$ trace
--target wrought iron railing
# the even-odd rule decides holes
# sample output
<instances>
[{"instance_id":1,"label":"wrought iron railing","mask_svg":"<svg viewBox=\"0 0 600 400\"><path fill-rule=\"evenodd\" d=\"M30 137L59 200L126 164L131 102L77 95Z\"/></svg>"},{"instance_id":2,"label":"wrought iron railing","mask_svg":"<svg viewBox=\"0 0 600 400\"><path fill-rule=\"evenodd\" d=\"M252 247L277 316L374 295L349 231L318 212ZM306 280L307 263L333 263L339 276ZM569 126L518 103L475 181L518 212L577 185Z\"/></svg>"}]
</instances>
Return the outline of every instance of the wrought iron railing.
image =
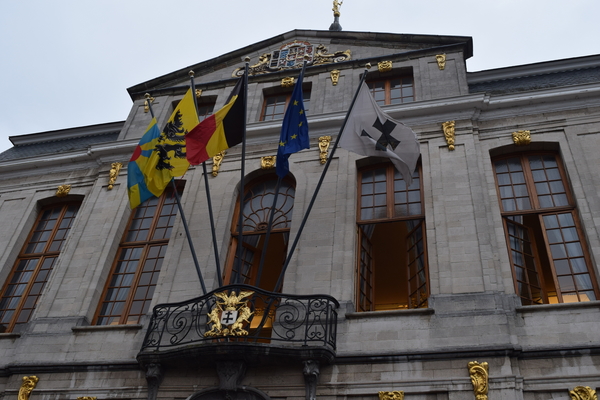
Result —
<instances>
[{"instance_id":1,"label":"wrought iron railing","mask_svg":"<svg viewBox=\"0 0 600 400\"><path fill-rule=\"evenodd\" d=\"M335 352L336 345L337 311L339 304L333 297L325 295L291 295L269 292L248 285L229 285L192 300L169 304L161 304L154 307L152 317L142 347L141 352L165 350L192 345L239 342L254 343L266 343L288 347L321 347Z\"/></svg>"}]
</instances>

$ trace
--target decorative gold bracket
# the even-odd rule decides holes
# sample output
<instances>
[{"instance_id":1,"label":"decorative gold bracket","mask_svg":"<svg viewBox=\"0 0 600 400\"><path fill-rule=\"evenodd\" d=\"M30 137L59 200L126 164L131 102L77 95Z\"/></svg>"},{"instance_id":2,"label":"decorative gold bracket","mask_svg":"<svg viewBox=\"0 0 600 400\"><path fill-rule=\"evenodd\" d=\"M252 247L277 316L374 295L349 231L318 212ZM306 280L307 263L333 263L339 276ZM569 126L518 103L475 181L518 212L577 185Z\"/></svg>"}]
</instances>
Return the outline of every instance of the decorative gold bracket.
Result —
<instances>
[{"instance_id":1,"label":"decorative gold bracket","mask_svg":"<svg viewBox=\"0 0 600 400\"><path fill-rule=\"evenodd\" d=\"M320 163L324 165L327 161L328 151L332 137L330 136L320 136L318 140L319 147L320 153Z\"/></svg>"},{"instance_id":2,"label":"decorative gold bracket","mask_svg":"<svg viewBox=\"0 0 600 400\"><path fill-rule=\"evenodd\" d=\"M295 81L294 77L286 77L281 80L281 87L283 87L285 88L294 86Z\"/></svg>"},{"instance_id":3,"label":"decorative gold bracket","mask_svg":"<svg viewBox=\"0 0 600 400\"><path fill-rule=\"evenodd\" d=\"M521 146L522 145L529 145L531 142L531 138L530 131L528 130L520 130L522 131L517 131L512 133L513 142L517 145Z\"/></svg>"},{"instance_id":4,"label":"decorative gold bracket","mask_svg":"<svg viewBox=\"0 0 600 400\"><path fill-rule=\"evenodd\" d=\"M149 93L146 93L145 95L144 108L144 113L148 113L149 111L149 105L150 103L154 103L155 99L156 98L151 97Z\"/></svg>"},{"instance_id":5,"label":"decorative gold bracket","mask_svg":"<svg viewBox=\"0 0 600 400\"><path fill-rule=\"evenodd\" d=\"M213 178L217 176L220 169L221 164L226 153L226 151L224 150L213 156L212 174Z\"/></svg>"},{"instance_id":6,"label":"decorative gold bracket","mask_svg":"<svg viewBox=\"0 0 600 400\"><path fill-rule=\"evenodd\" d=\"M435 56L436 58L437 63L440 70L444 70L445 69L446 59L446 54L439 54Z\"/></svg>"},{"instance_id":7,"label":"decorative gold bracket","mask_svg":"<svg viewBox=\"0 0 600 400\"><path fill-rule=\"evenodd\" d=\"M123 165L119 162L116 162L111 164L111 168L109 172L109 175L108 190L112 190L115 183L117 179L119 172Z\"/></svg>"},{"instance_id":8,"label":"decorative gold bracket","mask_svg":"<svg viewBox=\"0 0 600 400\"><path fill-rule=\"evenodd\" d=\"M404 391L392 391L388 392L384 391L379 391L379 400L403 400L404 398Z\"/></svg>"},{"instance_id":9,"label":"decorative gold bracket","mask_svg":"<svg viewBox=\"0 0 600 400\"><path fill-rule=\"evenodd\" d=\"M478 361L468 362L468 367L471 380L476 400L487 400L489 377L489 367L487 362L480 363L476 362Z\"/></svg>"},{"instance_id":10,"label":"decorative gold bracket","mask_svg":"<svg viewBox=\"0 0 600 400\"><path fill-rule=\"evenodd\" d=\"M382 61L378 63L378 71L381 72L387 72L392 70L393 65L392 61Z\"/></svg>"},{"instance_id":11,"label":"decorative gold bracket","mask_svg":"<svg viewBox=\"0 0 600 400\"><path fill-rule=\"evenodd\" d=\"M337 85L339 80L340 72L340 71L336 69L331 71L330 70L330 75L333 87Z\"/></svg>"},{"instance_id":12,"label":"decorative gold bracket","mask_svg":"<svg viewBox=\"0 0 600 400\"><path fill-rule=\"evenodd\" d=\"M263 156L265 157L261 157L261 169L271 169L275 168L276 158L276 156Z\"/></svg>"},{"instance_id":13,"label":"decorative gold bracket","mask_svg":"<svg viewBox=\"0 0 600 400\"><path fill-rule=\"evenodd\" d=\"M571 391L569 393L572 400L598 400L597 394L595 390L588 386L584 387L585 386L577 386Z\"/></svg>"},{"instance_id":14,"label":"decorative gold bracket","mask_svg":"<svg viewBox=\"0 0 600 400\"><path fill-rule=\"evenodd\" d=\"M455 121L447 121L442 124L442 127L447 144L450 151L453 151L455 148L454 143L455 145Z\"/></svg>"},{"instance_id":15,"label":"decorative gold bracket","mask_svg":"<svg viewBox=\"0 0 600 400\"><path fill-rule=\"evenodd\" d=\"M69 193L71 189L71 185L68 185L64 184L66 185L60 185L57 189L55 195L57 197L66 197Z\"/></svg>"},{"instance_id":16,"label":"decorative gold bracket","mask_svg":"<svg viewBox=\"0 0 600 400\"><path fill-rule=\"evenodd\" d=\"M36 386L39 379L37 376L24 376L22 379L22 384L19 391L18 396L18 400L28 400L31 393Z\"/></svg>"}]
</instances>

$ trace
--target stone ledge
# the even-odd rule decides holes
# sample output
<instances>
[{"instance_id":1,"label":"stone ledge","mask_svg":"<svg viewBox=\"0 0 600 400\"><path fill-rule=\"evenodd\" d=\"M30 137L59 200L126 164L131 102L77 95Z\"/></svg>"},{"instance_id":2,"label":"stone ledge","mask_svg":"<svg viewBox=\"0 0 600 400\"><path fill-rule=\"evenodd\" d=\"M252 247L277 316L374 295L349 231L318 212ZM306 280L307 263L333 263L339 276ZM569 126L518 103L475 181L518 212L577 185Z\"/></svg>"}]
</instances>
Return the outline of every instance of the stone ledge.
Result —
<instances>
[{"instance_id":1,"label":"stone ledge","mask_svg":"<svg viewBox=\"0 0 600 400\"><path fill-rule=\"evenodd\" d=\"M434 309L430 308L423 308L419 309L392 310L380 311L358 312L345 313L346 319L356 319L368 318L389 317L406 316L423 315L429 315L434 314Z\"/></svg>"},{"instance_id":2,"label":"stone ledge","mask_svg":"<svg viewBox=\"0 0 600 400\"><path fill-rule=\"evenodd\" d=\"M19 333L10 332L8 333L0 333L0 339L16 339L21 337L21 334Z\"/></svg>"},{"instance_id":3,"label":"stone ledge","mask_svg":"<svg viewBox=\"0 0 600 400\"><path fill-rule=\"evenodd\" d=\"M600 308L600 301L590 301L588 302L568 303L550 304L536 305L524 306L520 306L515 309L517 313L537 312L556 311L566 311L574 309L589 308Z\"/></svg>"},{"instance_id":4,"label":"stone ledge","mask_svg":"<svg viewBox=\"0 0 600 400\"><path fill-rule=\"evenodd\" d=\"M103 332L108 331L131 330L141 330L144 326L140 324L131 324L129 325L102 325L80 326L75 326L71 328L74 333L83 332Z\"/></svg>"}]
</instances>

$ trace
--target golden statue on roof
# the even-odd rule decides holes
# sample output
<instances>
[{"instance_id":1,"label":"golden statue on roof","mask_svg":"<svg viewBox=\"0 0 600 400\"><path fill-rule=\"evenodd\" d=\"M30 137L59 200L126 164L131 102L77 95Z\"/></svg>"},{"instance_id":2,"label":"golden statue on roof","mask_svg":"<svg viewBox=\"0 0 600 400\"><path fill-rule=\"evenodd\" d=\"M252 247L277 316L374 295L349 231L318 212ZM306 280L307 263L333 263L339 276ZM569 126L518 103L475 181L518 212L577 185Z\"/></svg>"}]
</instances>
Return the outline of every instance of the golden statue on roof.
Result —
<instances>
[{"instance_id":1,"label":"golden statue on roof","mask_svg":"<svg viewBox=\"0 0 600 400\"><path fill-rule=\"evenodd\" d=\"M333 7L332 11L334 12L334 16L339 17L340 15L339 8L343 3L343 1L333 0Z\"/></svg>"}]
</instances>

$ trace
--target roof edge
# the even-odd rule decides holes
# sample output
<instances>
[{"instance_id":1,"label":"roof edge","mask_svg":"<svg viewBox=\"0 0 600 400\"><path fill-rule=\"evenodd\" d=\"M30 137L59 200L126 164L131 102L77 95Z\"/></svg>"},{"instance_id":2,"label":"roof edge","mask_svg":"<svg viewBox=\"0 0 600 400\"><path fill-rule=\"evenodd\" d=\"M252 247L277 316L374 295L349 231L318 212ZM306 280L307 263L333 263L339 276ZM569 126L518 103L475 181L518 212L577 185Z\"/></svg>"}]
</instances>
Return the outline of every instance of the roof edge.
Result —
<instances>
[{"instance_id":1,"label":"roof edge","mask_svg":"<svg viewBox=\"0 0 600 400\"><path fill-rule=\"evenodd\" d=\"M124 125L125 121L113 122L100 124L49 131L13 136L9 136L9 139L14 146L18 146L41 143L61 140L65 140L78 137L98 135L106 134L120 131Z\"/></svg>"}]
</instances>

